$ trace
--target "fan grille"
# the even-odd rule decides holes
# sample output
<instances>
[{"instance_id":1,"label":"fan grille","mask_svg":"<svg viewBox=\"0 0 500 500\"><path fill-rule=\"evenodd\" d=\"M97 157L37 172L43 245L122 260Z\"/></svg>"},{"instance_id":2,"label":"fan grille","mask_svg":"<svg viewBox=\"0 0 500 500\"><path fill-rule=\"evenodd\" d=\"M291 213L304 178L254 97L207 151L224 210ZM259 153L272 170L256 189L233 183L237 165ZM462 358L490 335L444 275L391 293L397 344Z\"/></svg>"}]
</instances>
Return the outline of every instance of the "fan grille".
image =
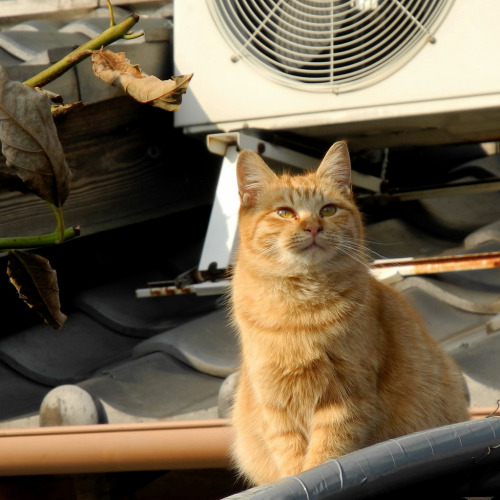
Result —
<instances>
[{"instance_id":1,"label":"fan grille","mask_svg":"<svg viewBox=\"0 0 500 500\"><path fill-rule=\"evenodd\" d=\"M243 58L258 66L274 79L286 85L297 88L338 93L357 89L374 84L400 68L427 43L435 41L433 34L451 6L454 0L207 0L212 14L220 30L235 52L232 60L236 62Z\"/></svg>"}]
</instances>

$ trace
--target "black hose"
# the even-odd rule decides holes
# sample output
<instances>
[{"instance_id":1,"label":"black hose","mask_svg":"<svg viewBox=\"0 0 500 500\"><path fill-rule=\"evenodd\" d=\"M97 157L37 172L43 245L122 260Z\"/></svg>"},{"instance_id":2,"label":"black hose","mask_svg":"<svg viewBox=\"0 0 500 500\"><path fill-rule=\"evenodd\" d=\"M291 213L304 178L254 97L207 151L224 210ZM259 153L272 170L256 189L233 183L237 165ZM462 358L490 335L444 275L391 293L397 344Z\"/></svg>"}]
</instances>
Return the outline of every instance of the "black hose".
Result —
<instances>
[{"instance_id":1,"label":"black hose","mask_svg":"<svg viewBox=\"0 0 500 500\"><path fill-rule=\"evenodd\" d=\"M374 498L422 498L426 500L433 498L456 498L464 496L496 495L500 490L500 418L490 417L485 419L460 423L423 431L387 441L326 462L321 465L297 475L284 478L274 483L253 488L225 498L228 500L266 500L270 499L283 500L352 500Z\"/></svg>"}]
</instances>

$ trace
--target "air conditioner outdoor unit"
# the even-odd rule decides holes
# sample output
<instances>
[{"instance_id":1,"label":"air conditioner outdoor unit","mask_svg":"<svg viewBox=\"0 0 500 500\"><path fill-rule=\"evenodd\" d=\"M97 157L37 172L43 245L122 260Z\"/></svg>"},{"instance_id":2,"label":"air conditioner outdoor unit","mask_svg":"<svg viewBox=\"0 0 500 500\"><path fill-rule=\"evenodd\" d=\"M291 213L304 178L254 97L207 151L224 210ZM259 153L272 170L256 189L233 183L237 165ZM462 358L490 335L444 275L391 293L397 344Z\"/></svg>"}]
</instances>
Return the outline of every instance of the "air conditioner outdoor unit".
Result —
<instances>
[{"instance_id":1,"label":"air conditioner outdoor unit","mask_svg":"<svg viewBox=\"0 0 500 500\"><path fill-rule=\"evenodd\" d=\"M237 217L239 202L236 183L235 166L240 148L257 150L268 160L300 168L315 168L319 151L339 138L348 139L351 150L500 140L500 0L174 0L174 61L176 74L194 74L180 110L175 114L175 125L190 134L206 137L209 150L223 157L218 185L199 266L200 271L224 269L230 265L237 242ZM353 185L380 193L381 179L353 171ZM226 284L209 280L193 286L197 294L220 293ZM299 141L302 146L309 141L315 145L311 149L295 147Z\"/></svg>"},{"instance_id":2,"label":"air conditioner outdoor unit","mask_svg":"<svg viewBox=\"0 0 500 500\"><path fill-rule=\"evenodd\" d=\"M255 129L289 132L331 143L337 136L349 139L352 148L494 140L500 137L500 2L496 0L174 0L174 58L176 74L194 73L189 89L175 118L175 125L195 134Z\"/></svg>"}]
</instances>

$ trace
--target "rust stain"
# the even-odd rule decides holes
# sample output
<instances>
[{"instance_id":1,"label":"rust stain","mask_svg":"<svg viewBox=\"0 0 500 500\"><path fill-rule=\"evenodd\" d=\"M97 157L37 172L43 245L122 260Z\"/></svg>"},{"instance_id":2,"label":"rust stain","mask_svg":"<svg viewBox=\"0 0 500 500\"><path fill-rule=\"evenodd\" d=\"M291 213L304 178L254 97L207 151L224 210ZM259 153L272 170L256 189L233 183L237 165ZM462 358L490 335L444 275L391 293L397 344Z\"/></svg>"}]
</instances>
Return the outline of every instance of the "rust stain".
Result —
<instances>
[{"instance_id":1,"label":"rust stain","mask_svg":"<svg viewBox=\"0 0 500 500\"><path fill-rule=\"evenodd\" d=\"M192 287L188 287L178 288L174 286L165 286L161 287L148 287L149 297L171 296L178 295L190 294L194 292Z\"/></svg>"},{"instance_id":2,"label":"rust stain","mask_svg":"<svg viewBox=\"0 0 500 500\"><path fill-rule=\"evenodd\" d=\"M404 273L407 268L410 274L429 274L443 272L453 272L469 270L475 270L496 268L500 267L500 252L487 252L485 253L469 254L449 256L445 256L417 259L399 259L384 261L377 261L371 266L375 269L394 268L398 268Z\"/></svg>"}]
</instances>

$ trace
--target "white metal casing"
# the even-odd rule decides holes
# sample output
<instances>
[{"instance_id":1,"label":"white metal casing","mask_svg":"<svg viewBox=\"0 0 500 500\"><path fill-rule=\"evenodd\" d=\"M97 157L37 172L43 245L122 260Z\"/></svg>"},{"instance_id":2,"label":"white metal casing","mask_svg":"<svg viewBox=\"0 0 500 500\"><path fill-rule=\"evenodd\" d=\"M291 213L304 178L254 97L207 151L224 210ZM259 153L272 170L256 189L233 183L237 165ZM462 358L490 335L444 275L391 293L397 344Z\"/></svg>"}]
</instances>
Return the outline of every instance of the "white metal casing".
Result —
<instances>
[{"instance_id":1,"label":"white metal casing","mask_svg":"<svg viewBox=\"0 0 500 500\"><path fill-rule=\"evenodd\" d=\"M234 51L221 34L209 10L206 0L174 0L174 61L176 74L195 73L181 107L175 116L175 126L184 128L187 133L201 134L250 128L287 131L332 142L337 137L350 138L351 148L405 144L425 144L494 139L500 136L500 65L497 60L500 47L500 2L496 0L455 0L449 12L434 34L437 43L428 43L400 69L381 81L368 87L339 94L299 90L280 84L243 58L233 63Z\"/></svg>"}]
</instances>

